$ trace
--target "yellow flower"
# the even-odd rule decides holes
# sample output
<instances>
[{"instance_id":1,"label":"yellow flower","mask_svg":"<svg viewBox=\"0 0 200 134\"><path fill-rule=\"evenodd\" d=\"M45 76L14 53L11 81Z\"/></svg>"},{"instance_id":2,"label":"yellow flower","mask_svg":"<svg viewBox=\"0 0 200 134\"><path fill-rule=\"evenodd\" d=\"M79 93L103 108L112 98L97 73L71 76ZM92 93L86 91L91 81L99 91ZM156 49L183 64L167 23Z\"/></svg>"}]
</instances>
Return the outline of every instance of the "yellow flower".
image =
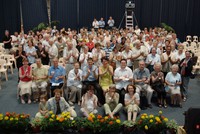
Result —
<instances>
[{"instance_id":1,"label":"yellow flower","mask_svg":"<svg viewBox=\"0 0 200 134\"><path fill-rule=\"evenodd\" d=\"M160 118L159 117L155 117L155 120L158 122L160 122Z\"/></svg>"},{"instance_id":2,"label":"yellow flower","mask_svg":"<svg viewBox=\"0 0 200 134\"><path fill-rule=\"evenodd\" d=\"M55 116L55 114L53 114L52 113L51 118L54 118Z\"/></svg>"},{"instance_id":3,"label":"yellow flower","mask_svg":"<svg viewBox=\"0 0 200 134\"><path fill-rule=\"evenodd\" d=\"M148 130L148 126L146 124L145 126L145 130Z\"/></svg>"},{"instance_id":4,"label":"yellow flower","mask_svg":"<svg viewBox=\"0 0 200 134\"><path fill-rule=\"evenodd\" d=\"M154 115L150 114L152 115L149 115L149 118L154 118Z\"/></svg>"},{"instance_id":5,"label":"yellow flower","mask_svg":"<svg viewBox=\"0 0 200 134\"><path fill-rule=\"evenodd\" d=\"M154 121L152 119L148 122L152 123Z\"/></svg>"},{"instance_id":6,"label":"yellow flower","mask_svg":"<svg viewBox=\"0 0 200 134\"><path fill-rule=\"evenodd\" d=\"M53 122L53 119L51 118L48 120L51 122Z\"/></svg>"},{"instance_id":7,"label":"yellow flower","mask_svg":"<svg viewBox=\"0 0 200 134\"><path fill-rule=\"evenodd\" d=\"M144 119L145 118L144 114L142 117L141 115L141 119Z\"/></svg>"},{"instance_id":8,"label":"yellow flower","mask_svg":"<svg viewBox=\"0 0 200 134\"><path fill-rule=\"evenodd\" d=\"M7 120L10 118L7 116L5 116L4 119Z\"/></svg>"},{"instance_id":9,"label":"yellow flower","mask_svg":"<svg viewBox=\"0 0 200 134\"><path fill-rule=\"evenodd\" d=\"M162 111L159 111L159 114L162 114Z\"/></svg>"},{"instance_id":10,"label":"yellow flower","mask_svg":"<svg viewBox=\"0 0 200 134\"><path fill-rule=\"evenodd\" d=\"M10 121L13 121L13 118L11 116Z\"/></svg>"},{"instance_id":11,"label":"yellow flower","mask_svg":"<svg viewBox=\"0 0 200 134\"><path fill-rule=\"evenodd\" d=\"M3 120L3 117L0 117L0 121Z\"/></svg>"},{"instance_id":12,"label":"yellow flower","mask_svg":"<svg viewBox=\"0 0 200 134\"><path fill-rule=\"evenodd\" d=\"M146 116L148 115L145 113L141 115Z\"/></svg>"},{"instance_id":13,"label":"yellow flower","mask_svg":"<svg viewBox=\"0 0 200 134\"><path fill-rule=\"evenodd\" d=\"M108 116L105 116L104 119L107 120L108 118Z\"/></svg>"},{"instance_id":14,"label":"yellow flower","mask_svg":"<svg viewBox=\"0 0 200 134\"><path fill-rule=\"evenodd\" d=\"M147 115L144 117L148 119L148 115Z\"/></svg>"},{"instance_id":15,"label":"yellow flower","mask_svg":"<svg viewBox=\"0 0 200 134\"><path fill-rule=\"evenodd\" d=\"M168 118L164 118L164 121L167 122L168 122Z\"/></svg>"},{"instance_id":16,"label":"yellow flower","mask_svg":"<svg viewBox=\"0 0 200 134\"><path fill-rule=\"evenodd\" d=\"M53 111L49 111L49 114L53 114Z\"/></svg>"},{"instance_id":17,"label":"yellow flower","mask_svg":"<svg viewBox=\"0 0 200 134\"><path fill-rule=\"evenodd\" d=\"M15 120L18 121L19 120L16 116Z\"/></svg>"},{"instance_id":18,"label":"yellow flower","mask_svg":"<svg viewBox=\"0 0 200 134\"><path fill-rule=\"evenodd\" d=\"M60 120L60 117L57 117L56 120Z\"/></svg>"},{"instance_id":19,"label":"yellow flower","mask_svg":"<svg viewBox=\"0 0 200 134\"><path fill-rule=\"evenodd\" d=\"M3 117L3 114L0 114L0 117Z\"/></svg>"},{"instance_id":20,"label":"yellow flower","mask_svg":"<svg viewBox=\"0 0 200 134\"><path fill-rule=\"evenodd\" d=\"M120 119L118 119L115 121L119 124L121 122Z\"/></svg>"},{"instance_id":21,"label":"yellow flower","mask_svg":"<svg viewBox=\"0 0 200 134\"><path fill-rule=\"evenodd\" d=\"M70 119L70 115L65 116L68 118L66 119Z\"/></svg>"}]
</instances>

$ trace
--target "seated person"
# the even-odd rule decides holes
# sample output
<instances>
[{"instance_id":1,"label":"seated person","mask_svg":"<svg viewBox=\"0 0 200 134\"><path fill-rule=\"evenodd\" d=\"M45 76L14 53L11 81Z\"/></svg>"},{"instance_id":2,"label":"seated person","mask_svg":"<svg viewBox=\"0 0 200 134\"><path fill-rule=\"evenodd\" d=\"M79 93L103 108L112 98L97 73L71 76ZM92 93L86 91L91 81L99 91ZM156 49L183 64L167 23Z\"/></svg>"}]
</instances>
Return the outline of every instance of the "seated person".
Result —
<instances>
[{"instance_id":1,"label":"seated person","mask_svg":"<svg viewBox=\"0 0 200 134\"><path fill-rule=\"evenodd\" d=\"M66 73L65 69L62 67L58 65L58 60L59 59L55 58L53 60L53 66L50 67L48 73L48 75L50 80L50 84L51 88L50 86L51 93L51 97L55 96L54 95L54 90L56 89L60 89L60 91L63 86Z\"/></svg>"},{"instance_id":2,"label":"seated person","mask_svg":"<svg viewBox=\"0 0 200 134\"><path fill-rule=\"evenodd\" d=\"M109 90L106 94L105 96L106 102L104 105L104 107L106 115L109 115L112 119L114 115L119 112L122 107L122 105L123 104L119 103L119 95L116 91L116 88L114 84L113 84L109 86Z\"/></svg>"},{"instance_id":3,"label":"seated person","mask_svg":"<svg viewBox=\"0 0 200 134\"><path fill-rule=\"evenodd\" d=\"M135 122L136 120L137 115L140 111L139 105L140 103L140 97L138 93L136 93L136 87L134 85L130 84L127 87L126 91L128 92L125 95L124 104L125 102L125 109L127 112L128 116L128 120L131 120L131 116L132 117L132 121Z\"/></svg>"},{"instance_id":4,"label":"seated person","mask_svg":"<svg viewBox=\"0 0 200 134\"><path fill-rule=\"evenodd\" d=\"M108 58L104 57L101 59L103 65L99 67L99 83L102 88L104 92L104 95L108 90L110 85L113 84L113 77L112 79L113 75L113 67L109 65L109 61Z\"/></svg>"},{"instance_id":5,"label":"seated person","mask_svg":"<svg viewBox=\"0 0 200 134\"><path fill-rule=\"evenodd\" d=\"M24 96L27 94L28 94L28 104L32 103L31 102L31 93L32 77L32 70L30 66L28 64L28 60L29 59L25 58L23 60L23 66L19 68L19 76L20 80L18 86L20 90L21 102L23 104L25 104Z\"/></svg>"},{"instance_id":6,"label":"seated person","mask_svg":"<svg viewBox=\"0 0 200 134\"><path fill-rule=\"evenodd\" d=\"M181 76L178 72L179 67L177 67L179 66L175 64L171 66L171 72L168 72L165 78L165 83L166 81L167 87L165 88L169 89L169 93L171 94L171 104L173 107L176 103L177 102L182 109L182 99L181 95L180 86L182 83Z\"/></svg>"},{"instance_id":7,"label":"seated person","mask_svg":"<svg viewBox=\"0 0 200 134\"><path fill-rule=\"evenodd\" d=\"M48 72L47 68L43 67L43 65L41 63L41 59L36 59L36 65L37 65L35 69L34 67L33 74L33 79L32 86L33 96L34 102L38 102L40 94L45 94L45 95L47 94L46 90L47 84ZM41 91L39 89L40 87Z\"/></svg>"},{"instance_id":8,"label":"seated person","mask_svg":"<svg viewBox=\"0 0 200 134\"><path fill-rule=\"evenodd\" d=\"M95 90L95 94L97 95L99 101L98 103L99 105L104 104L105 100L105 98L103 94L103 91L99 84L97 80L98 80L98 67L94 65L93 64L93 60L94 59L90 58L86 61L88 62L88 66L87 64L83 69L83 87L82 92L83 90L82 94L84 94L86 92L89 85L93 85Z\"/></svg>"},{"instance_id":9,"label":"seated person","mask_svg":"<svg viewBox=\"0 0 200 134\"><path fill-rule=\"evenodd\" d=\"M70 106L65 100L62 96L61 98L61 90L59 89L55 89L54 92L55 96L49 99L48 102L48 109L49 111L53 111L54 114L59 115L63 112L70 112L70 113L72 117L76 117L77 115L73 108L71 107Z\"/></svg>"},{"instance_id":10,"label":"seated person","mask_svg":"<svg viewBox=\"0 0 200 134\"><path fill-rule=\"evenodd\" d=\"M48 115L48 108L46 94L45 96L44 94L40 96L39 110L39 111L36 115L35 117L37 118L41 118L47 115Z\"/></svg>"},{"instance_id":11,"label":"seated person","mask_svg":"<svg viewBox=\"0 0 200 134\"><path fill-rule=\"evenodd\" d=\"M97 105L98 99L96 95L94 93L94 87L91 85L88 86L88 90L82 97L82 102L81 106L82 108L80 109L84 116L88 117L90 113L97 114L98 110L97 112Z\"/></svg>"},{"instance_id":12,"label":"seated person","mask_svg":"<svg viewBox=\"0 0 200 134\"><path fill-rule=\"evenodd\" d=\"M164 75L162 71L161 73L162 65L159 63L155 63L154 66L154 70L151 74L151 87L157 92L158 106L160 107L164 106L164 108L167 108L166 99L166 93L164 85Z\"/></svg>"},{"instance_id":13,"label":"seated person","mask_svg":"<svg viewBox=\"0 0 200 134\"><path fill-rule=\"evenodd\" d=\"M133 77L133 73L131 69L127 66L127 60L123 59L122 58L120 67L116 68L116 70L114 72L114 79L116 86L117 92L119 93L120 97L120 103L122 103L123 105L124 101L125 90L127 86L127 85L132 83Z\"/></svg>"},{"instance_id":14,"label":"seated person","mask_svg":"<svg viewBox=\"0 0 200 134\"><path fill-rule=\"evenodd\" d=\"M135 84L136 88L136 92L140 95L141 91L145 91L146 92L146 96L148 101L148 107L151 108L152 108L151 101L152 96L153 92L153 91L149 84L150 80L150 74L148 69L146 68L145 67L145 63L142 59L142 61L139 61L139 68L135 69L133 73Z\"/></svg>"},{"instance_id":15,"label":"seated person","mask_svg":"<svg viewBox=\"0 0 200 134\"><path fill-rule=\"evenodd\" d=\"M70 105L73 105L74 102L76 102L76 95L78 100L78 105L80 105L81 99L82 82L82 70L78 68L80 68L80 66L78 62L77 61L74 65L74 69L71 70L68 75L67 84L67 93L66 98L67 98ZM68 93L70 89L69 99L68 97Z\"/></svg>"}]
</instances>

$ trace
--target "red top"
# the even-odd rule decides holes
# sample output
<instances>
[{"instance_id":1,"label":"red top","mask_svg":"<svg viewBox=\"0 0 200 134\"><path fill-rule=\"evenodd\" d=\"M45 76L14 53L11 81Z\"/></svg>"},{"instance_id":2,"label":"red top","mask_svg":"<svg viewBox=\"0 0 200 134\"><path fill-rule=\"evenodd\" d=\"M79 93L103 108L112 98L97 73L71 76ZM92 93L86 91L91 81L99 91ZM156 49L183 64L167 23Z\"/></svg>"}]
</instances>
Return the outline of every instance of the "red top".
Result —
<instances>
[{"instance_id":1,"label":"red top","mask_svg":"<svg viewBox=\"0 0 200 134\"><path fill-rule=\"evenodd\" d=\"M20 68L22 75L27 74L27 75L30 74L31 68L29 65L26 71L25 71L23 66L21 67ZM21 81L26 82L33 80L32 79L27 77L26 75L24 78L20 78Z\"/></svg>"},{"instance_id":2,"label":"red top","mask_svg":"<svg viewBox=\"0 0 200 134\"><path fill-rule=\"evenodd\" d=\"M94 47L95 46L93 42L89 42L85 45L88 46L89 50L90 53Z\"/></svg>"}]
</instances>

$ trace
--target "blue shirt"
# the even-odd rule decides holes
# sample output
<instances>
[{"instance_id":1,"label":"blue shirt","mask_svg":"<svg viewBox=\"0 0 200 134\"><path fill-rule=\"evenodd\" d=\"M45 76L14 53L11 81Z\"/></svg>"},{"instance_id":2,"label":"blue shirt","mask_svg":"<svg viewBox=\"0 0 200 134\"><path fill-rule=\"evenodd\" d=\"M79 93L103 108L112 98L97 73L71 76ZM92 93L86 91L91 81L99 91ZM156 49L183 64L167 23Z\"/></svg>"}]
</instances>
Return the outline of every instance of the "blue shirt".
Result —
<instances>
[{"instance_id":1,"label":"blue shirt","mask_svg":"<svg viewBox=\"0 0 200 134\"><path fill-rule=\"evenodd\" d=\"M104 28L105 24L105 21L100 20L99 22L99 26L100 28Z\"/></svg>"},{"instance_id":2,"label":"blue shirt","mask_svg":"<svg viewBox=\"0 0 200 134\"><path fill-rule=\"evenodd\" d=\"M97 66L93 65L92 64L92 68L89 68L89 66L85 66L83 69L83 76L85 77L87 75L88 71L88 69L90 69L90 73L87 79L83 80L86 81L96 81L97 80L94 75L93 72L96 68L95 74L98 75L98 70Z\"/></svg>"},{"instance_id":3,"label":"blue shirt","mask_svg":"<svg viewBox=\"0 0 200 134\"><path fill-rule=\"evenodd\" d=\"M108 49L108 47L104 47L103 49L105 53L107 58L109 58L110 53L113 51L113 47L109 47Z\"/></svg>"},{"instance_id":4,"label":"blue shirt","mask_svg":"<svg viewBox=\"0 0 200 134\"><path fill-rule=\"evenodd\" d=\"M66 75L66 71L63 67L59 66L56 68L53 66L52 65L49 69L48 74L48 76L52 76L53 75L52 79L50 79L50 83L64 83L64 79L59 78L59 79L56 77L61 76L65 76Z\"/></svg>"}]
</instances>

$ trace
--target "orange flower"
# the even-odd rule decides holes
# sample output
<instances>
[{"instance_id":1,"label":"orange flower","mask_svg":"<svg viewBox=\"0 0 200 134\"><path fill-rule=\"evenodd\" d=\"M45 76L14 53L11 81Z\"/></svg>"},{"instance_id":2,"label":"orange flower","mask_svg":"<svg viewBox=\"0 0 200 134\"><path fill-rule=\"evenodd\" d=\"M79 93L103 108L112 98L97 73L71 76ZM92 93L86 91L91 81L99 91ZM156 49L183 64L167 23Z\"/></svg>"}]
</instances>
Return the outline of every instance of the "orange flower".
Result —
<instances>
[{"instance_id":1,"label":"orange flower","mask_svg":"<svg viewBox=\"0 0 200 134\"><path fill-rule=\"evenodd\" d=\"M6 112L6 116L10 116L10 113L8 112Z\"/></svg>"},{"instance_id":2,"label":"orange flower","mask_svg":"<svg viewBox=\"0 0 200 134\"><path fill-rule=\"evenodd\" d=\"M160 117L163 119L166 117L162 116Z\"/></svg>"},{"instance_id":3,"label":"orange flower","mask_svg":"<svg viewBox=\"0 0 200 134\"><path fill-rule=\"evenodd\" d=\"M110 121L109 124L112 125L113 123L113 121Z\"/></svg>"},{"instance_id":4,"label":"orange flower","mask_svg":"<svg viewBox=\"0 0 200 134\"><path fill-rule=\"evenodd\" d=\"M100 115L98 115L97 118L100 119L103 117Z\"/></svg>"},{"instance_id":5,"label":"orange flower","mask_svg":"<svg viewBox=\"0 0 200 134\"><path fill-rule=\"evenodd\" d=\"M59 120L59 122L63 122L64 120L64 118L62 116Z\"/></svg>"},{"instance_id":6,"label":"orange flower","mask_svg":"<svg viewBox=\"0 0 200 134\"><path fill-rule=\"evenodd\" d=\"M101 119L100 122L103 123L104 121L104 119Z\"/></svg>"},{"instance_id":7,"label":"orange flower","mask_svg":"<svg viewBox=\"0 0 200 134\"><path fill-rule=\"evenodd\" d=\"M89 121L93 122L93 119L90 115L88 118Z\"/></svg>"}]
</instances>

